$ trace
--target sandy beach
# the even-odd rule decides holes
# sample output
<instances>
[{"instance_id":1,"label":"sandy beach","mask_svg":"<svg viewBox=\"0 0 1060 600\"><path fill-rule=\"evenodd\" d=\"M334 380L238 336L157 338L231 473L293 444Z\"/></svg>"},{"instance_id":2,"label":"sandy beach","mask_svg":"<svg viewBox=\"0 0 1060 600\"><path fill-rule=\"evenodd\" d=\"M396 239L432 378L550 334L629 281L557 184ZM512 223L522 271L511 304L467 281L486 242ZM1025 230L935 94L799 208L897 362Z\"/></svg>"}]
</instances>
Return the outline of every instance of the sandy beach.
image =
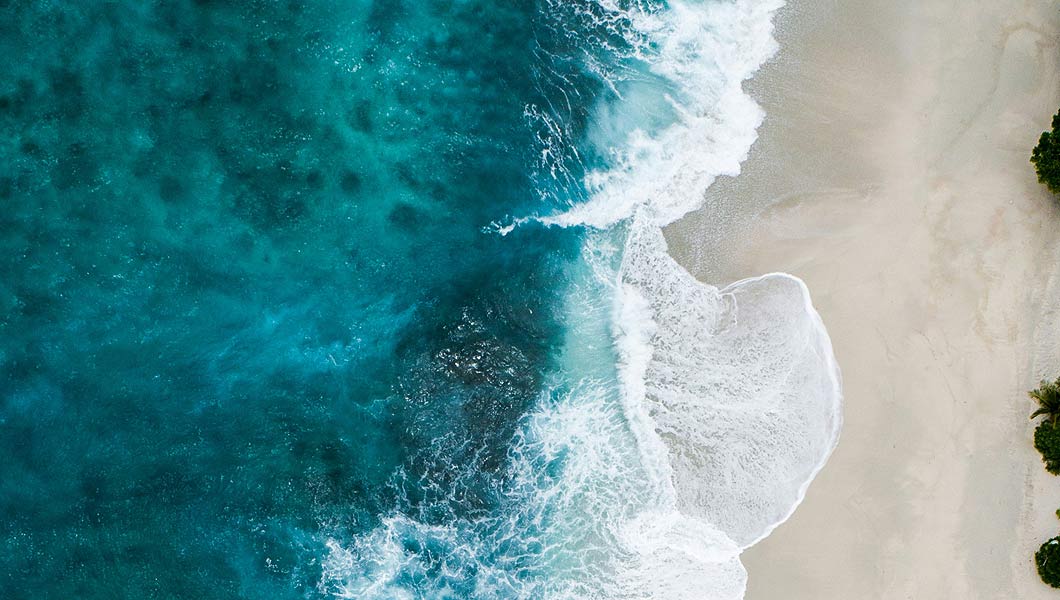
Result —
<instances>
[{"instance_id":1,"label":"sandy beach","mask_svg":"<svg viewBox=\"0 0 1060 600\"><path fill-rule=\"evenodd\" d=\"M1031 404L1025 393L1041 379L1060 376L1060 204L1036 182L1028 155L1060 104L1060 7L1050 0L794 0L776 16L780 53L747 86L769 114L742 175L715 183L704 209L668 228L671 252L699 278L714 285L777 270L803 277L830 332L844 378L846 424L838 448L792 518L743 556L749 572L749 600L1056 598L1036 575L1032 556L1041 542L1059 533L1060 479L1046 473L1032 444Z\"/></svg>"}]
</instances>

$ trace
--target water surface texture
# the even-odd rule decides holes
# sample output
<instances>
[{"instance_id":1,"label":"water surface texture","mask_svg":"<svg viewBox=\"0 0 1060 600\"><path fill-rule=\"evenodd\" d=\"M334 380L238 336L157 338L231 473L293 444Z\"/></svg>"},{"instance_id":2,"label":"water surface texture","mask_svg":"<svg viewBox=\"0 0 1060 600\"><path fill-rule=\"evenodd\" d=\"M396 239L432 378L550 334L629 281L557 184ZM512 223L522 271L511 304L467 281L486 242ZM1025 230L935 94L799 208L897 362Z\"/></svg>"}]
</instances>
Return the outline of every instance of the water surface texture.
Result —
<instances>
[{"instance_id":1,"label":"water surface texture","mask_svg":"<svg viewBox=\"0 0 1060 600\"><path fill-rule=\"evenodd\" d=\"M0 579L3 598L741 598L745 577L737 555L790 514L838 433L838 379L826 336L798 280L767 277L724 291L699 284L668 258L659 228L695 207L714 176L738 171L762 115L739 86L773 51L770 1L525 0L117 1L81 3L17 0L0 4ZM779 427L761 424L762 409L777 411Z\"/></svg>"}]
</instances>

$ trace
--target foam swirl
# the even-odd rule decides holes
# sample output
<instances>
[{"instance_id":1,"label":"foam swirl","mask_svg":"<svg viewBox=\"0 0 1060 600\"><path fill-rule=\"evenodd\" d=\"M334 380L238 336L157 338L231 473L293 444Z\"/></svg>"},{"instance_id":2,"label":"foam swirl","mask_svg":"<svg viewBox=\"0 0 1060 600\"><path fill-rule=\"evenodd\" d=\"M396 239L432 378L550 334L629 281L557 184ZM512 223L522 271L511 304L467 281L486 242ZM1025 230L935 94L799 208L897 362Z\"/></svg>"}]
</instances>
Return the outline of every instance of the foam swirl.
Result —
<instances>
[{"instance_id":1,"label":"foam swirl","mask_svg":"<svg viewBox=\"0 0 1060 600\"><path fill-rule=\"evenodd\" d=\"M462 559L454 577L474 579L474 598L739 600L745 593L747 574L738 557L790 516L837 443L842 423L840 375L826 331L803 282L789 274L770 274L718 288L697 281L668 254L661 228L700 206L705 191L719 175L736 175L754 140L764 112L740 87L776 50L771 21L780 0L728 0L708 3L675 0L663 8L653 3L596 0L593 15L610 34L624 35L631 66L613 72L590 60L587 66L607 82L614 96L599 102L588 137L594 149L610 156L607 167L589 171L583 183L588 199L556 214L519 219L498 229L502 234L533 220L550 226L590 228L566 303L570 326L553 386L524 422L512 446L501 515L438 529L396 517L351 548L332 543L326 565L325 583L351 597L386 597L425 568L407 561L399 541L411 536L419 546L436 544ZM549 127L543 158L553 179L569 178L557 147L565 134L548 115L529 109Z\"/></svg>"}]
</instances>

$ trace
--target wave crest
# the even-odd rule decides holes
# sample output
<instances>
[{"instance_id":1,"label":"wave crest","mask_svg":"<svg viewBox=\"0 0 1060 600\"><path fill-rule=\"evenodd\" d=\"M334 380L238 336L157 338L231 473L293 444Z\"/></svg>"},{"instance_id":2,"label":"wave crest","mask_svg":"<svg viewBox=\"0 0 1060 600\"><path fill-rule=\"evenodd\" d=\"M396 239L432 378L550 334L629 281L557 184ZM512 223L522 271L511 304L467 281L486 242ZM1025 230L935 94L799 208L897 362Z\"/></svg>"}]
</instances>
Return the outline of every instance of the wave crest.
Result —
<instances>
[{"instance_id":1,"label":"wave crest","mask_svg":"<svg viewBox=\"0 0 1060 600\"><path fill-rule=\"evenodd\" d=\"M583 183L588 199L559 214L523 219L496 228L503 234L530 220L548 225L589 227L581 261L575 266L566 309L570 328L553 386L523 423L512 445L507 476L493 515L442 529L404 519L390 519L349 548L330 543L325 582L364 597L396 597L392 588L366 587L381 579L396 582L419 578L418 596L484 598L737 600L743 597L747 575L738 557L791 515L837 443L842 422L840 377L826 330L813 307L805 284L791 275L775 274L744 280L720 289L697 281L668 254L661 228L700 206L705 191L719 175L736 175L754 140L764 112L740 87L776 50L771 19L781 0L652 3L597 0L589 16L603 24L608 35L624 35L622 50L639 66L616 70L588 61L613 91L613 98L599 101L588 142L611 157L606 168L589 171ZM575 149L561 149L568 133L545 112L528 108L528 116L545 122L542 161L552 179L570 177L562 157L582 158ZM461 560L424 567L408 548L433 544ZM367 571L355 557L379 556ZM424 568L452 577L427 577ZM394 543L404 534L416 542Z\"/></svg>"}]
</instances>

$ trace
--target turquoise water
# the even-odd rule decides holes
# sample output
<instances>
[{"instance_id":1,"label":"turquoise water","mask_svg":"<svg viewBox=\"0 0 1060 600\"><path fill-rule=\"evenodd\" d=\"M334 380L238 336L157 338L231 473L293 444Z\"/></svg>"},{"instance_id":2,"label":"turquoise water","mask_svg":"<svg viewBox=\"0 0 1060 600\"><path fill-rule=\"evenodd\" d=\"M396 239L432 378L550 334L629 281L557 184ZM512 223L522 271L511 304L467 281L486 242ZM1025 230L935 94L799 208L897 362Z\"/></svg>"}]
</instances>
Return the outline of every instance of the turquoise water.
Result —
<instances>
[{"instance_id":1,"label":"turquoise water","mask_svg":"<svg viewBox=\"0 0 1060 600\"><path fill-rule=\"evenodd\" d=\"M319 580L323 534L351 538L398 505L413 507L460 485L461 497L445 505L458 514L491 510L490 483L503 461L517 422L535 400L560 330L554 311L565 265L576 253L578 232L529 228L505 239L485 231L491 221L545 207L566 191L540 186L535 126L523 113L528 104L547 102L557 72L566 71L573 129L600 86L568 63L576 50L536 2L424 2L333 0L325 2L5 2L0 23L0 124L0 188L4 209L0 218L0 502L5 526L0 534L0 595L6 598L313 597ZM475 480L452 481L451 464L473 464ZM432 482L424 487L397 485L398 480Z\"/></svg>"},{"instance_id":2,"label":"turquoise water","mask_svg":"<svg viewBox=\"0 0 1060 600\"><path fill-rule=\"evenodd\" d=\"M738 553L788 515L834 442L838 385L827 339L802 287L775 280L724 293L694 281L667 256L659 228L697 206L714 176L736 173L762 115L739 86L772 53L772 0L522 0L116 1L75 3L19 0L0 3L0 547L0 598L674 598L741 598L745 577ZM790 426L787 433L727 415L768 411ZM751 310L730 325L731 298L743 293ZM795 453L769 455L773 437ZM747 484L777 479L778 490Z\"/></svg>"}]
</instances>

